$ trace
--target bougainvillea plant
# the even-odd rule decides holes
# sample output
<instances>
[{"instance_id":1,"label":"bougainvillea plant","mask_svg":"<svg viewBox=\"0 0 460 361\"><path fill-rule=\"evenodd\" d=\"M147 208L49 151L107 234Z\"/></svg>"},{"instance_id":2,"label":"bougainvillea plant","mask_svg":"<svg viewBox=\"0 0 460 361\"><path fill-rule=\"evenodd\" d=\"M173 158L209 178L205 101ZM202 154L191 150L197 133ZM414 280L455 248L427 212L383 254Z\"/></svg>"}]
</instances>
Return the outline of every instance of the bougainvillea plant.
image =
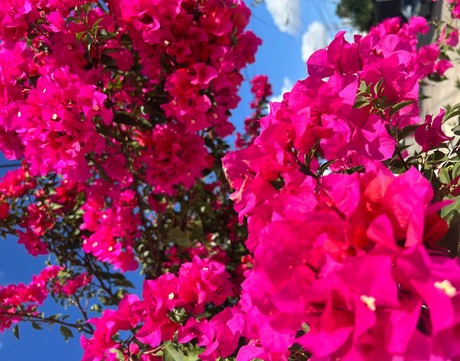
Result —
<instances>
[{"instance_id":1,"label":"bougainvillea plant","mask_svg":"<svg viewBox=\"0 0 460 361\"><path fill-rule=\"evenodd\" d=\"M424 18L413 18L406 24L391 18L349 43L341 31L326 48L316 51L307 62L308 78L298 81L280 102L267 103L272 90L266 76L256 76L251 82L254 98L243 134L236 134L236 150L231 150L226 137L235 131L228 118L238 103L242 69L253 60L260 40L246 29L251 12L241 0L59 0L9 0L0 4L0 148L7 159L21 161L20 167L5 174L0 184L0 235L13 236L33 256L48 254L50 262L29 284L0 285L0 330L17 329L21 322L32 322L37 329L44 324L59 324L65 338L79 332L84 361L227 360L454 360L460 358L460 267L454 226L459 219L460 138L445 134L446 121L459 118L460 105L453 105L420 119L419 96L423 81L442 81L458 42L458 31L454 22L440 25L434 43L420 46L417 35L429 32L429 25ZM44 314L42 304L51 297L61 305L78 309L80 318ZM146 280L137 294L124 272L138 269ZM454 18L460 17L458 1L446 1Z\"/></svg>"}]
</instances>

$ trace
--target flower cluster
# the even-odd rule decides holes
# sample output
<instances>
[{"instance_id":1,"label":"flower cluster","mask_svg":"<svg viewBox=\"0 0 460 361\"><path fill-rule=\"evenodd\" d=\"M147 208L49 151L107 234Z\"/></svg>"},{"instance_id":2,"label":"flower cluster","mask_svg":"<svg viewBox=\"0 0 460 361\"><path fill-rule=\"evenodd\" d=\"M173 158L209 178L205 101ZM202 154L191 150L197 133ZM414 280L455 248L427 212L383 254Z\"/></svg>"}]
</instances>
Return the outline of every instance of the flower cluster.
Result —
<instances>
[{"instance_id":1,"label":"flower cluster","mask_svg":"<svg viewBox=\"0 0 460 361\"><path fill-rule=\"evenodd\" d=\"M430 183L413 168L397 177L377 166L363 174L332 174L322 177L319 184L306 175L300 184L291 181L275 196L265 202L249 216L251 244L254 250L254 268L243 284L243 295L247 295L251 313L255 307L270 326L269 334L262 322L252 325L250 337L260 343L266 358L281 359L278 352L283 351L285 360L289 355L288 348L296 342L315 357L343 357L353 359L389 359L396 355L416 359L430 354L447 359L458 355L458 350L445 350L437 343L445 337L455 337L455 330L459 321L457 292L459 279L455 276L460 264L444 255L433 255L424 247L432 247L445 233L448 227L435 211L441 206L430 204L433 194ZM298 336L305 323L311 330L303 336ZM428 349L421 351L417 345L426 344ZM409 328L401 329L401 319Z\"/></svg>"},{"instance_id":2,"label":"flower cluster","mask_svg":"<svg viewBox=\"0 0 460 361\"><path fill-rule=\"evenodd\" d=\"M235 107L238 101L236 90L242 79L236 69L240 69L248 62L254 61L254 53L260 41L250 32L244 32L244 27L248 24L250 12L240 1L218 0L208 1L205 6L192 1L175 0L173 1L154 1L148 4L142 1L111 1L109 5L114 8L113 12L132 39L134 48L139 52L139 61L143 68L142 72L154 84L164 83L165 88L170 97L169 101L162 106L168 116L174 118L191 130L201 130L217 124L219 135L228 135L233 126L227 121L228 115L226 111Z\"/></svg>"},{"instance_id":3,"label":"flower cluster","mask_svg":"<svg viewBox=\"0 0 460 361\"><path fill-rule=\"evenodd\" d=\"M82 335L81 342L85 352L82 360L87 361L105 360L110 357L114 350L121 349L122 342L114 338L120 330L131 330L136 329L134 336L137 342L145 344L154 349L163 341L171 340L177 330L181 335L182 342L186 343L192 338L204 333L203 328L210 329L215 322L225 326L225 321L221 313L208 324L206 320L199 322L193 317L199 319L207 305L221 306L232 293L231 282L223 264L212 260L194 257L191 262L183 263L177 277L169 273L165 274L154 280L146 280L143 287L143 300L139 300L136 295L127 295L121 300L117 310L105 310L100 318L89 320L97 328L94 334L89 340ZM136 342L132 343L128 352L140 353ZM146 361L151 359L151 354L146 354L141 359ZM192 328L199 326L201 331L193 334ZM192 316L186 324L182 325L185 318Z\"/></svg>"},{"instance_id":4,"label":"flower cluster","mask_svg":"<svg viewBox=\"0 0 460 361\"><path fill-rule=\"evenodd\" d=\"M74 276L66 277L62 277L62 271L60 275L59 273L60 278L54 283L52 291L56 294L62 294L69 297L76 295L78 291L89 284L92 280L92 275L88 275L85 271L85 273L78 274Z\"/></svg>"},{"instance_id":5,"label":"flower cluster","mask_svg":"<svg viewBox=\"0 0 460 361\"><path fill-rule=\"evenodd\" d=\"M57 275L60 269L58 266L48 266L36 276L32 276L32 281L27 285L21 284L14 285L0 286L0 298L2 301L0 305L0 332L8 328L14 323L18 322L24 317L31 315L37 314L37 307L43 304L50 291L49 285Z\"/></svg>"}]
</instances>

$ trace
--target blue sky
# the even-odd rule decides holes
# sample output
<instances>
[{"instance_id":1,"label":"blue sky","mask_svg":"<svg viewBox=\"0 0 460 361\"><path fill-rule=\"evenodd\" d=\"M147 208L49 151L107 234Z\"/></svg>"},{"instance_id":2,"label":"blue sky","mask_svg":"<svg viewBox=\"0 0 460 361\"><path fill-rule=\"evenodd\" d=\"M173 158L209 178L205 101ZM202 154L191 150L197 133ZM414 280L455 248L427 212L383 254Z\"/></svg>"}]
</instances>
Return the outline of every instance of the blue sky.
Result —
<instances>
[{"instance_id":1,"label":"blue sky","mask_svg":"<svg viewBox=\"0 0 460 361\"><path fill-rule=\"evenodd\" d=\"M304 58L313 51L326 45L341 27L341 22L335 15L335 0L265 0L264 4L250 5L253 15L250 27L263 41L256 57L256 63L242 72L247 81L254 75L265 74L269 76L275 96L280 96L283 91L288 91L294 82L307 76ZM10 331L0 336L0 361L79 361L82 355L78 336L65 344L57 326L38 331L34 330L27 324L20 324L20 341L16 340ZM0 240L0 284L26 283L30 282L32 274L37 274L42 269L47 257L31 258L21 245L17 245L13 239ZM241 90L242 104L234 113L233 121L240 130L245 117L250 114L248 105L251 100L248 81L244 82ZM45 305L45 311L60 312L51 303ZM4 169L0 169L0 175L4 174ZM5 164L4 160L0 158L0 163Z\"/></svg>"},{"instance_id":2,"label":"blue sky","mask_svg":"<svg viewBox=\"0 0 460 361\"><path fill-rule=\"evenodd\" d=\"M264 74L268 75L273 86L274 95L281 95L283 86L294 83L298 80L307 77L305 59L314 51L327 45L341 26L341 21L335 15L335 1L331 0L266 0L264 4L250 5L253 14L250 29L264 40L256 56L256 63L250 66L248 70L244 75L252 76L258 74Z\"/></svg>"}]
</instances>

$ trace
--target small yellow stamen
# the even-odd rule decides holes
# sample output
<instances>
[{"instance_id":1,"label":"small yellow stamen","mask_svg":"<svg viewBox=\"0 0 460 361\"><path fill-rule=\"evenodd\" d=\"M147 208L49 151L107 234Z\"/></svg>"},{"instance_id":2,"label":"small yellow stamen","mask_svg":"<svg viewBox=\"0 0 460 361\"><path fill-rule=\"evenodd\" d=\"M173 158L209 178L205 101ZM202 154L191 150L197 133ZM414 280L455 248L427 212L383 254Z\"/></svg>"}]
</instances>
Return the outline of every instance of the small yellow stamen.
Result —
<instances>
[{"instance_id":1,"label":"small yellow stamen","mask_svg":"<svg viewBox=\"0 0 460 361\"><path fill-rule=\"evenodd\" d=\"M370 297L365 295L361 295L363 296L360 296L360 299L370 310L375 312L376 311L376 307L375 304L376 300L374 297Z\"/></svg>"},{"instance_id":2,"label":"small yellow stamen","mask_svg":"<svg viewBox=\"0 0 460 361\"><path fill-rule=\"evenodd\" d=\"M22 116L21 112L19 111L18 110L17 116L20 117Z\"/></svg>"},{"instance_id":3,"label":"small yellow stamen","mask_svg":"<svg viewBox=\"0 0 460 361\"><path fill-rule=\"evenodd\" d=\"M453 286L449 280L444 280L441 282L435 282L434 285L436 288L442 291L449 297L453 297L456 295L457 291L455 287Z\"/></svg>"},{"instance_id":4,"label":"small yellow stamen","mask_svg":"<svg viewBox=\"0 0 460 361\"><path fill-rule=\"evenodd\" d=\"M174 299L174 293L170 293L168 296L169 301L170 300Z\"/></svg>"},{"instance_id":5,"label":"small yellow stamen","mask_svg":"<svg viewBox=\"0 0 460 361\"><path fill-rule=\"evenodd\" d=\"M56 120L58 116L55 112L52 116L52 119L55 120Z\"/></svg>"}]
</instances>

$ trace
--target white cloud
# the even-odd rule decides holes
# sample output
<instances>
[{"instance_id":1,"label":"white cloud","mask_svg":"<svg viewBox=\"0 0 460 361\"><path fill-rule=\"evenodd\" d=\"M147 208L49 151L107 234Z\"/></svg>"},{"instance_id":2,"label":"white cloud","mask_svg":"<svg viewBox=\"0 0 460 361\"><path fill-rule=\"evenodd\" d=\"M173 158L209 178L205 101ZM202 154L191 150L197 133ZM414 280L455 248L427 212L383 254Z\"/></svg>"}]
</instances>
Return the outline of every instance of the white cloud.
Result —
<instances>
[{"instance_id":1,"label":"white cloud","mask_svg":"<svg viewBox=\"0 0 460 361\"><path fill-rule=\"evenodd\" d=\"M283 94L287 92L291 91L294 84L289 78L285 77L283 79L283 85L281 89L280 94L272 97L271 96L270 101L275 102L281 102L283 99Z\"/></svg>"},{"instance_id":2,"label":"white cloud","mask_svg":"<svg viewBox=\"0 0 460 361\"><path fill-rule=\"evenodd\" d=\"M273 19L275 24L281 32L283 32L294 35L298 33L302 26L301 15L301 11L300 0L265 0L266 6Z\"/></svg>"},{"instance_id":3,"label":"white cloud","mask_svg":"<svg viewBox=\"0 0 460 361\"><path fill-rule=\"evenodd\" d=\"M317 21L313 21L309 26L307 31L303 34L302 39L302 45L301 49L303 61L307 61L311 54L316 51L327 46L329 42L329 37L327 33L327 29L325 25Z\"/></svg>"}]
</instances>

